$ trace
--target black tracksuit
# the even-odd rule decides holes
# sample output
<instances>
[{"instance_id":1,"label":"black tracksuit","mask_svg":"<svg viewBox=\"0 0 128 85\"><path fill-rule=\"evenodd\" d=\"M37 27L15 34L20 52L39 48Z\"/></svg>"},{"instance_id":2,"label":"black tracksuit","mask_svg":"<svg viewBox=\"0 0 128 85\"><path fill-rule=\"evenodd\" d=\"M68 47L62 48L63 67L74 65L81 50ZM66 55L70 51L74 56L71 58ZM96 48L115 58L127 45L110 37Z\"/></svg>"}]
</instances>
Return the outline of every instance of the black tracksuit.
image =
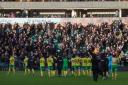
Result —
<instances>
[{"instance_id":1,"label":"black tracksuit","mask_svg":"<svg viewBox=\"0 0 128 85\"><path fill-rule=\"evenodd\" d=\"M93 76L93 80L96 81L98 80L99 68L99 60L96 54L92 53L91 52L92 60L92 68Z\"/></svg>"},{"instance_id":2,"label":"black tracksuit","mask_svg":"<svg viewBox=\"0 0 128 85\"><path fill-rule=\"evenodd\" d=\"M58 76L61 76L62 72L62 70L63 60L61 56L57 58L57 64Z\"/></svg>"},{"instance_id":3,"label":"black tracksuit","mask_svg":"<svg viewBox=\"0 0 128 85\"><path fill-rule=\"evenodd\" d=\"M108 69L108 60L105 53L102 53L101 56L100 65L101 63L100 67L101 65L100 70L101 68L101 73L102 77L106 77L106 73Z\"/></svg>"}]
</instances>

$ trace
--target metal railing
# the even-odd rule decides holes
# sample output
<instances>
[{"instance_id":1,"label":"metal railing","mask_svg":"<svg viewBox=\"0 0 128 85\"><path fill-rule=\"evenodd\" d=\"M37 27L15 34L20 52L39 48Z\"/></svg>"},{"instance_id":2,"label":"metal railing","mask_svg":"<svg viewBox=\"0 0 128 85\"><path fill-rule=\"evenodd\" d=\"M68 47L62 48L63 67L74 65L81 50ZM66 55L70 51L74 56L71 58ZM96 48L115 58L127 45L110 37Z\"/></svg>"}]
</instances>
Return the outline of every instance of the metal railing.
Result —
<instances>
[{"instance_id":1,"label":"metal railing","mask_svg":"<svg viewBox=\"0 0 128 85\"><path fill-rule=\"evenodd\" d=\"M95 1L100 1L98 2L103 1L108 1L106 2L112 1L116 1L114 2L121 1L128 1L128 0L0 0L0 2L82 2L83 1L88 2L92 1L90 2Z\"/></svg>"}]
</instances>

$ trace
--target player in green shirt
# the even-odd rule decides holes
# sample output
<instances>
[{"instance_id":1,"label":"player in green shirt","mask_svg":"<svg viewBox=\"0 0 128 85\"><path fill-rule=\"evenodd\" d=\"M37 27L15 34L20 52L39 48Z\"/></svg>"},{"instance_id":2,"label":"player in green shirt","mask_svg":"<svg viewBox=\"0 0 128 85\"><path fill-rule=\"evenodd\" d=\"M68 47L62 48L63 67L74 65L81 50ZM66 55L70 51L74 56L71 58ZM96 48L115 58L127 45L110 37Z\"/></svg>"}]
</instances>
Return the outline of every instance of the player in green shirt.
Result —
<instances>
[{"instance_id":1,"label":"player in green shirt","mask_svg":"<svg viewBox=\"0 0 128 85\"><path fill-rule=\"evenodd\" d=\"M28 74L26 73L29 72L28 65L28 58L29 57L25 56L24 61L24 67L25 71L24 75Z\"/></svg>"},{"instance_id":2,"label":"player in green shirt","mask_svg":"<svg viewBox=\"0 0 128 85\"><path fill-rule=\"evenodd\" d=\"M65 57L63 59L63 74L66 78L68 71L68 59L69 58Z\"/></svg>"},{"instance_id":3,"label":"player in green shirt","mask_svg":"<svg viewBox=\"0 0 128 85\"><path fill-rule=\"evenodd\" d=\"M42 78L45 70L45 60L43 56L41 54L40 63L40 72Z\"/></svg>"},{"instance_id":4,"label":"player in green shirt","mask_svg":"<svg viewBox=\"0 0 128 85\"><path fill-rule=\"evenodd\" d=\"M9 69L8 74L9 74L11 70L12 70L15 75L15 60L14 55L13 53L10 57L9 62Z\"/></svg>"}]
</instances>

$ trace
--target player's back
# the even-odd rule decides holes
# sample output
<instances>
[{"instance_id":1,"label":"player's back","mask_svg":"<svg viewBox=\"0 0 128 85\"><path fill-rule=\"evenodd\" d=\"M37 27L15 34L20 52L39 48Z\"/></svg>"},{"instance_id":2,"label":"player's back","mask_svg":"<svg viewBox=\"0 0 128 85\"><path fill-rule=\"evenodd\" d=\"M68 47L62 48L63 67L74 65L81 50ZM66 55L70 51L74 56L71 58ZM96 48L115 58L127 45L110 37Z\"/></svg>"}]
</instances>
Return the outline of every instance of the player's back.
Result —
<instances>
[{"instance_id":1,"label":"player's back","mask_svg":"<svg viewBox=\"0 0 128 85\"><path fill-rule=\"evenodd\" d=\"M89 56L87 59L87 66L91 66L92 65L91 62L91 58Z\"/></svg>"},{"instance_id":2,"label":"player's back","mask_svg":"<svg viewBox=\"0 0 128 85\"><path fill-rule=\"evenodd\" d=\"M71 65L74 66L75 66L75 58L71 58Z\"/></svg>"},{"instance_id":3,"label":"player's back","mask_svg":"<svg viewBox=\"0 0 128 85\"><path fill-rule=\"evenodd\" d=\"M87 57L83 57L85 58L81 58L82 67L83 66L87 66Z\"/></svg>"},{"instance_id":4,"label":"player's back","mask_svg":"<svg viewBox=\"0 0 128 85\"><path fill-rule=\"evenodd\" d=\"M40 59L40 66L45 66L45 60L42 56Z\"/></svg>"},{"instance_id":5,"label":"player's back","mask_svg":"<svg viewBox=\"0 0 128 85\"><path fill-rule=\"evenodd\" d=\"M28 64L28 59L29 58L25 57L24 62L25 66L26 65Z\"/></svg>"},{"instance_id":6,"label":"player's back","mask_svg":"<svg viewBox=\"0 0 128 85\"><path fill-rule=\"evenodd\" d=\"M48 66L52 66L53 62L53 58L52 57L48 57L47 60L47 64Z\"/></svg>"},{"instance_id":7,"label":"player's back","mask_svg":"<svg viewBox=\"0 0 128 85\"><path fill-rule=\"evenodd\" d=\"M117 65L118 63L118 58L114 57L112 59L112 63L113 65Z\"/></svg>"},{"instance_id":8,"label":"player's back","mask_svg":"<svg viewBox=\"0 0 128 85\"><path fill-rule=\"evenodd\" d=\"M80 60L82 59L78 56L76 56L75 59L75 65L78 66L80 65Z\"/></svg>"},{"instance_id":9,"label":"player's back","mask_svg":"<svg viewBox=\"0 0 128 85\"><path fill-rule=\"evenodd\" d=\"M9 60L10 60L10 64L14 64L15 61L14 56L11 56Z\"/></svg>"},{"instance_id":10,"label":"player's back","mask_svg":"<svg viewBox=\"0 0 128 85\"><path fill-rule=\"evenodd\" d=\"M63 60L63 65L67 66L68 64L68 60L69 59L65 58Z\"/></svg>"}]
</instances>

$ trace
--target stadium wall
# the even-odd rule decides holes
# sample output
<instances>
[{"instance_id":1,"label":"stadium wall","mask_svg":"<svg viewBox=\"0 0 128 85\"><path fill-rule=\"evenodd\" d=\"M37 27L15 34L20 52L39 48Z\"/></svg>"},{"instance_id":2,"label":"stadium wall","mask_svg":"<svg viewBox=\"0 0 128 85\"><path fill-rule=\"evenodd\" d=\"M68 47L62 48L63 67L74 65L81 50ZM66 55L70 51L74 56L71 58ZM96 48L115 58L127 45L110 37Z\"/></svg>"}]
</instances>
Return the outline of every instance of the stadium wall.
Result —
<instances>
[{"instance_id":1,"label":"stadium wall","mask_svg":"<svg viewBox=\"0 0 128 85\"><path fill-rule=\"evenodd\" d=\"M94 1L84 2L86 1L82 2L83 1L79 2L0 2L0 9L128 9L128 2L126 1Z\"/></svg>"}]
</instances>

